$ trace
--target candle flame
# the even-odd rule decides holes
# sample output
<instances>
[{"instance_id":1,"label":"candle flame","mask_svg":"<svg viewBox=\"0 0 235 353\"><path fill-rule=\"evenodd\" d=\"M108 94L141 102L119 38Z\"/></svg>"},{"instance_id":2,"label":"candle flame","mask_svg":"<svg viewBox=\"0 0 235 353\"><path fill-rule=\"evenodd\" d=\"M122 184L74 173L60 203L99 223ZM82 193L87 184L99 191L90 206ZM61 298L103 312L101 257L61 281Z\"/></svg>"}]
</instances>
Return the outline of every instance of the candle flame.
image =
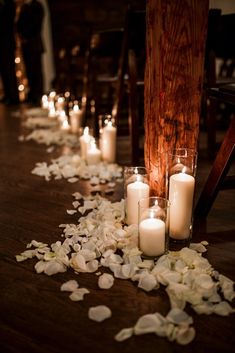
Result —
<instances>
[{"instance_id":1,"label":"candle flame","mask_svg":"<svg viewBox=\"0 0 235 353\"><path fill-rule=\"evenodd\" d=\"M184 173L186 173L186 169L188 169L184 166L182 170L182 173L186 174Z\"/></svg>"},{"instance_id":2,"label":"candle flame","mask_svg":"<svg viewBox=\"0 0 235 353\"><path fill-rule=\"evenodd\" d=\"M56 92L55 91L51 91L49 94L49 97L53 99L55 98L56 94Z\"/></svg>"},{"instance_id":3,"label":"candle flame","mask_svg":"<svg viewBox=\"0 0 235 353\"><path fill-rule=\"evenodd\" d=\"M58 99L58 103L63 103L65 99L63 98L65 97L59 97Z\"/></svg>"}]
</instances>

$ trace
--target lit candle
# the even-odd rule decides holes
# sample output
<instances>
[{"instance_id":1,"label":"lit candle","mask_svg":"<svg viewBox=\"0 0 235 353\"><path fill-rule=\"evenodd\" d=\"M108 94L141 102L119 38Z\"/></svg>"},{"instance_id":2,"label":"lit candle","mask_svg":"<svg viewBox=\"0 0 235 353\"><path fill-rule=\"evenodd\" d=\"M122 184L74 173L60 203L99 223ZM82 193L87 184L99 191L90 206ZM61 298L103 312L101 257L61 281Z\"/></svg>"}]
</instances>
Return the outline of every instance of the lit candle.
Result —
<instances>
[{"instance_id":1,"label":"lit candle","mask_svg":"<svg viewBox=\"0 0 235 353\"><path fill-rule=\"evenodd\" d=\"M136 181L127 185L127 189L126 208L127 223L128 225L133 224L138 224L138 203L140 199L144 198L149 197L149 185L141 181L142 178L141 175L136 175Z\"/></svg>"},{"instance_id":2,"label":"lit candle","mask_svg":"<svg viewBox=\"0 0 235 353\"><path fill-rule=\"evenodd\" d=\"M59 113L58 118L59 122L62 124L64 120L68 120L68 118L65 111L63 110L62 109Z\"/></svg>"},{"instance_id":3,"label":"lit candle","mask_svg":"<svg viewBox=\"0 0 235 353\"><path fill-rule=\"evenodd\" d=\"M48 116L52 118L55 118L57 115L55 110L54 103L53 101L49 101L48 103L48 107L49 111Z\"/></svg>"},{"instance_id":4,"label":"lit candle","mask_svg":"<svg viewBox=\"0 0 235 353\"><path fill-rule=\"evenodd\" d=\"M68 120L65 118L62 122L61 129L64 130L69 130L70 128L70 126Z\"/></svg>"},{"instance_id":5,"label":"lit candle","mask_svg":"<svg viewBox=\"0 0 235 353\"><path fill-rule=\"evenodd\" d=\"M87 151L90 143L91 141L92 136L90 135L89 134L89 127L85 127L84 130L83 135L80 137L79 142L80 140L81 157L86 159L87 155Z\"/></svg>"},{"instance_id":6,"label":"lit candle","mask_svg":"<svg viewBox=\"0 0 235 353\"><path fill-rule=\"evenodd\" d=\"M68 121L68 117L65 112L66 111L62 110L59 115L58 118L59 121L61 125L61 129L64 130L70 130L70 126Z\"/></svg>"},{"instance_id":7,"label":"lit candle","mask_svg":"<svg viewBox=\"0 0 235 353\"><path fill-rule=\"evenodd\" d=\"M58 97L56 104L57 111L58 109L59 111L64 109L65 101L64 97Z\"/></svg>"},{"instance_id":8,"label":"lit candle","mask_svg":"<svg viewBox=\"0 0 235 353\"><path fill-rule=\"evenodd\" d=\"M48 103L48 99L47 95L43 95L42 98L42 108L44 109L48 109L49 105Z\"/></svg>"},{"instance_id":9,"label":"lit candle","mask_svg":"<svg viewBox=\"0 0 235 353\"><path fill-rule=\"evenodd\" d=\"M56 92L55 91L51 91L49 94L49 101L53 101L54 102L56 96Z\"/></svg>"},{"instance_id":10,"label":"lit candle","mask_svg":"<svg viewBox=\"0 0 235 353\"><path fill-rule=\"evenodd\" d=\"M170 223L169 227L170 231L170 236L174 239L182 240L188 238L190 234L192 225L192 219L193 201L195 182L195 178L189 174L183 173L178 173L170 176L169 189L170 213Z\"/></svg>"},{"instance_id":11,"label":"lit candle","mask_svg":"<svg viewBox=\"0 0 235 353\"><path fill-rule=\"evenodd\" d=\"M153 218L146 218L139 223L139 246L144 255L153 257L162 255L165 251L165 223L161 219Z\"/></svg>"},{"instance_id":12,"label":"lit candle","mask_svg":"<svg viewBox=\"0 0 235 353\"><path fill-rule=\"evenodd\" d=\"M71 131L74 133L76 133L81 126L82 113L80 109L79 108L78 104L75 104L69 114L70 116Z\"/></svg>"},{"instance_id":13,"label":"lit candle","mask_svg":"<svg viewBox=\"0 0 235 353\"><path fill-rule=\"evenodd\" d=\"M87 155L86 160L87 158L87 164L90 165L94 165L99 163L101 159L101 151L97 148L94 137L91 141L87 150Z\"/></svg>"},{"instance_id":14,"label":"lit candle","mask_svg":"<svg viewBox=\"0 0 235 353\"><path fill-rule=\"evenodd\" d=\"M103 160L108 162L111 163L115 162L116 156L116 136L117 130L115 126L113 126L112 121L108 121L106 125L103 127L102 131L101 142L101 146L102 156Z\"/></svg>"}]
</instances>

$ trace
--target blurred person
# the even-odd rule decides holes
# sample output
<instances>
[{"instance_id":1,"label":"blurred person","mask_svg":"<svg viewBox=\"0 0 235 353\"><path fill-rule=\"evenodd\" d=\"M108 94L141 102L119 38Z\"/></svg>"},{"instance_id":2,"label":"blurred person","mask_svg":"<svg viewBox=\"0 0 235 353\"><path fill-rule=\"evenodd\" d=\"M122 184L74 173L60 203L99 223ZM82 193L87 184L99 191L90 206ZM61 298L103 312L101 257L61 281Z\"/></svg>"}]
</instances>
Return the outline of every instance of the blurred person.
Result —
<instances>
[{"instance_id":1,"label":"blurred person","mask_svg":"<svg viewBox=\"0 0 235 353\"><path fill-rule=\"evenodd\" d=\"M44 9L41 3L37 0L25 0L21 6L19 15L17 23L17 29L21 39L21 43L22 51L28 83L29 88L28 95L28 102L35 104L39 104L43 93L43 84L42 61L42 56L44 49L42 38L42 28L44 16Z\"/></svg>"},{"instance_id":2,"label":"blurred person","mask_svg":"<svg viewBox=\"0 0 235 353\"><path fill-rule=\"evenodd\" d=\"M4 91L4 97L0 100L8 104L19 104L19 95L17 85L16 73L15 66L15 47L16 49L15 40L15 34L14 30L15 18L16 11L15 4L13 0L0 0L0 74Z\"/></svg>"}]
</instances>

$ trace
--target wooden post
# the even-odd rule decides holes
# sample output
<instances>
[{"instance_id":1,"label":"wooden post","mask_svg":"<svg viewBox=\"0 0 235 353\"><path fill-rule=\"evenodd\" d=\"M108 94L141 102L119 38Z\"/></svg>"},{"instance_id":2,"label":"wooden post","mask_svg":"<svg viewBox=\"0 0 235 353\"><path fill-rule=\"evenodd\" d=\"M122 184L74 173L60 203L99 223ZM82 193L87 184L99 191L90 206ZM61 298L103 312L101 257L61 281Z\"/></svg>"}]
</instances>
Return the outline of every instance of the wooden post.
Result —
<instances>
[{"instance_id":1,"label":"wooden post","mask_svg":"<svg viewBox=\"0 0 235 353\"><path fill-rule=\"evenodd\" d=\"M145 85L145 164L150 173L151 188L155 194L165 195L164 177L159 179L159 168L155 169L160 157L161 173L165 176L165 158L163 153L159 158L159 152L165 152L176 147L184 147L197 148L199 129L200 114L204 61L204 57L207 29L207 22L209 7L209 0L147 0L146 20L147 24Z\"/></svg>"}]
</instances>

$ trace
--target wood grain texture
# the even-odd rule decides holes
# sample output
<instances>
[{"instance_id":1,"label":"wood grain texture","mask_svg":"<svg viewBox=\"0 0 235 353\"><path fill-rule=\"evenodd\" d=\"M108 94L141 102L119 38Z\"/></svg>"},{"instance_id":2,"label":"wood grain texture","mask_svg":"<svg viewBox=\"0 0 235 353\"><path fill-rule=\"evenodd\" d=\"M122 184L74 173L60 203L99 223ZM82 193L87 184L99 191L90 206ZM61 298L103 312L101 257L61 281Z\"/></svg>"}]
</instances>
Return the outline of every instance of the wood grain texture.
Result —
<instances>
[{"instance_id":1,"label":"wood grain texture","mask_svg":"<svg viewBox=\"0 0 235 353\"><path fill-rule=\"evenodd\" d=\"M199 128L200 108L203 75L204 53L207 26L208 0L147 0L147 31L146 44L147 48L145 79L145 163L148 170L153 170L156 162L156 154L177 147L184 147L197 148ZM154 193L160 193L159 188L155 183L156 175L152 175L151 182Z\"/></svg>"},{"instance_id":2,"label":"wood grain texture","mask_svg":"<svg viewBox=\"0 0 235 353\"><path fill-rule=\"evenodd\" d=\"M99 290L96 275L83 273L76 275L72 270L49 277L43 274L36 274L34 269L35 259L17 263L14 256L25 250L26 244L33 239L46 242L50 244L60 239L61 230L57 227L60 223L76 223L77 215L69 216L66 212L71 206L73 192L89 193L89 183L71 184L64 180L46 182L41 178L30 173L36 162L50 160L53 155L46 153L46 147L32 142L19 143L18 137L22 132L21 119L10 116L10 112L0 105L0 285L0 352L5 353L72 353L76 352L111 353L182 353L231 353L235 345L234 329L235 325L235 314L227 317L196 315L188 307L187 310L193 317L197 334L195 340L187 346L183 347L153 334L133 337L125 342L119 343L114 340L114 336L120 329L134 325L139 316L157 311L165 315L170 307L168 298L164 289L147 293L138 288L135 282L116 279L113 287L109 290ZM194 241L207 239L210 243L206 256L217 270L235 280L234 232L224 233L215 234L194 234ZM61 284L70 279L76 279L82 287L87 287L91 291L82 302L72 302L68 297L68 293L59 291ZM101 323L97 323L88 319L88 308L103 303L112 309L112 318ZM112 200L119 200L122 196L122 188L115 190ZM101 272L108 270L101 268Z\"/></svg>"}]
</instances>

